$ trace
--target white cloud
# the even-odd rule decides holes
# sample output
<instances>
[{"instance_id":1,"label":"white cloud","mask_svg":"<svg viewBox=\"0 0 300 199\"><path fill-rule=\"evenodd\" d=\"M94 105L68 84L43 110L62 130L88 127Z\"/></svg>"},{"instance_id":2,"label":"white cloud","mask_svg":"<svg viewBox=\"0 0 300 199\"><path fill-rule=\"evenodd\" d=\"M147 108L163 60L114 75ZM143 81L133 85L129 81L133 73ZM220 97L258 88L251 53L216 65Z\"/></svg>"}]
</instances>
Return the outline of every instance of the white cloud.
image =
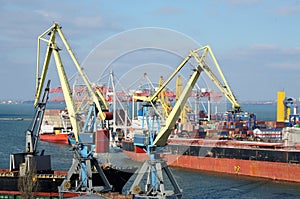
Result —
<instances>
[{"instance_id":1,"label":"white cloud","mask_svg":"<svg viewBox=\"0 0 300 199\"><path fill-rule=\"evenodd\" d=\"M94 16L96 17L78 17L74 19L74 24L79 27L98 28L104 27L106 23L103 19L103 18L99 16Z\"/></svg>"},{"instance_id":2,"label":"white cloud","mask_svg":"<svg viewBox=\"0 0 300 199\"><path fill-rule=\"evenodd\" d=\"M300 67L300 63L294 63L287 61L282 61L284 62L276 63L270 63L268 66L268 67L281 69L288 70L295 70L299 71Z\"/></svg>"},{"instance_id":3,"label":"white cloud","mask_svg":"<svg viewBox=\"0 0 300 199\"><path fill-rule=\"evenodd\" d=\"M274 57L274 60L278 60L278 58L283 59L285 59L293 57L298 57L299 60L300 58L300 46L298 47L285 47L274 44L254 44L247 47L236 49L234 53L232 54L236 55L248 57L259 57L261 58Z\"/></svg>"},{"instance_id":4,"label":"white cloud","mask_svg":"<svg viewBox=\"0 0 300 199\"><path fill-rule=\"evenodd\" d=\"M229 50L229 51L217 57L218 60L227 80L232 87L233 91L241 96L241 99L245 100L252 99L266 99L276 93L279 88L286 87L296 84L300 70L300 47L285 47L274 44L256 44L254 45L250 45L246 47ZM296 89L293 88L289 93L294 96L298 96ZM252 94L248 95L250 90Z\"/></svg>"},{"instance_id":5,"label":"white cloud","mask_svg":"<svg viewBox=\"0 0 300 199\"><path fill-rule=\"evenodd\" d=\"M274 44L254 44L250 46L250 49L253 50L278 50L279 48L279 46Z\"/></svg>"},{"instance_id":6,"label":"white cloud","mask_svg":"<svg viewBox=\"0 0 300 199\"><path fill-rule=\"evenodd\" d=\"M235 6L245 6L256 5L262 2L260 1L262 0L222 0L225 2Z\"/></svg>"},{"instance_id":7,"label":"white cloud","mask_svg":"<svg viewBox=\"0 0 300 199\"><path fill-rule=\"evenodd\" d=\"M46 19L61 19L62 17L61 15L55 12L51 12L44 10L35 10L34 12L38 15Z\"/></svg>"},{"instance_id":8,"label":"white cloud","mask_svg":"<svg viewBox=\"0 0 300 199\"><path fill-rule=\"evenodd\" d=\"M298 14L300 13L300 6L280 6L282 7L278 7L274 9L273 13L277 14L275 15L284 16L288 16Z\"/></svg>"},{"instance_id":9,"label":"white cloud","mask_svg":"<svg viewBox=\"0 0 300 199\"><path fill-rule=\"evenodd\" d=\"M87 16L85 17L76 17L72 22L75 26L83 28L93 29L97 29L101 28L102 30L117 31L121 31L122 29L120 25L114 22L118 20L112 20L105 18L104 18L101 16Z\"/></svg>"}]
</instances>

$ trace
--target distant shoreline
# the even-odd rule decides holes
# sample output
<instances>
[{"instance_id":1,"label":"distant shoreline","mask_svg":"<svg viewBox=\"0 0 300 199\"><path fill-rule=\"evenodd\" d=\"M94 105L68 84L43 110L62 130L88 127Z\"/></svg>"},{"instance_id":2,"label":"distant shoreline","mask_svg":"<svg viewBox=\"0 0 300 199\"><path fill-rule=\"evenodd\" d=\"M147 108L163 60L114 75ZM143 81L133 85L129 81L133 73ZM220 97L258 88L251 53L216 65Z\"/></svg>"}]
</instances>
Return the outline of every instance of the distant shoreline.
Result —
<instances>
[{"instance_id":1,"label":"distant shoreline","mask_svg":"<svg viewBox=\"0 0 300 199\"><path fill-rule=\"evenodd\" d=\"M263 104L261 105L270 104L275 104L278 102L274 100L269 100L267 101L241 101L240 104L256 104L254 105ZM13 104L11 105L18 104L32 104L33 106L34 101L11 101L3 100L1 101L0 99L0 104L4 104L8 105ZM64 102L48 102L48 104L64 104Z\"/></svg>"},{"instance_id":2,"label":"distant shoreline","mask_svg":"<svg viewBox=\"0 0 300 199\"><path fill-rule=\"evenodd\" d=\"M28 120L32 120L32 118L0 118L0 120L5 121L5 120L9 121L13 120L11 121L17 121Z\"/></svg>"}]
</instances>

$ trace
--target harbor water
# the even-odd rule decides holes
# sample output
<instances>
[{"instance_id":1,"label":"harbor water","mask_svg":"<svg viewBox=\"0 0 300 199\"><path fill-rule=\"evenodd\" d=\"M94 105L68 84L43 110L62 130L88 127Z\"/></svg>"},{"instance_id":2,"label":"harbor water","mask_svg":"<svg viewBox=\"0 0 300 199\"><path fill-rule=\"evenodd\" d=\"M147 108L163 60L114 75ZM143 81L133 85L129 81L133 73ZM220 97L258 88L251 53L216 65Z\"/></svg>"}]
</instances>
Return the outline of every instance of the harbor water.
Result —
<instances>
[{"instance_id":1,"label":"harbor water","mask_svg":"<svg viewBox=\"0 0 300 199\"><path fill-rule=\"evenodd\" d=\"M300 198L300 184L287 182L278 181L267 179L224 174L209 172L191 170L175 168L171 168L176 179L179 185L183 190L183 198L187 199L208 198L284 198ZM24 152L25 148L25 132L30 126L34 111L33 104L0 104L0 159L0 168L9 168L9 157L10 153ZM38 148L40 151L44 148L46 154L52 155L52 167L56 170L68 170L71 166L73 154L70 146L54 144L40 141ZM247 105L243 106L247 111L256 113L259 120L276 120L276 105L272 104L257 105ZM121 167L136 167L140 165L132 161L121 152L113 153L103 154L102 160L110 160L112 164ZM46 107L50 108L54 107L63 108L63 105L54 105L50 104Z\"/></svg>"}]
</instances>

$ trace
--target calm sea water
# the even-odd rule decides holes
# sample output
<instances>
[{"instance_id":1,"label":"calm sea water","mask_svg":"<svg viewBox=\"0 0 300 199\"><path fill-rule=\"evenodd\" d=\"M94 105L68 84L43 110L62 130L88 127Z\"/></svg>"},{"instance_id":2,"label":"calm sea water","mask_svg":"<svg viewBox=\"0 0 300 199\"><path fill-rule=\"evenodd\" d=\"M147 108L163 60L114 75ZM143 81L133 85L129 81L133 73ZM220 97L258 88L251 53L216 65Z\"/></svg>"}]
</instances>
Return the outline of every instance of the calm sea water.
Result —
<instances>
[{"instance_id":1,"label":"calm sea water","mask_svg":"<svg viewBox=\"0 0 300 199\"><path fill-rule=\"evenodd\" d=\"M204 198L279 198L300 198L300 183L291 183L258 178L231 175L182 169L175 168L171 168L175 177L183 191L183 198L191 199ZM9 168L9 156L11 153L24 152L25 148L25 132L30 126L32 117L34 113L33 105L29 104L3 105L1 103L0 108L0 163L0 168ZM71 164L73 154L69 146L54 144L40 141L38 147L40 150L45 149L45 154L50 154L52 157L52 168L58 170L68 170ZM257 114L257 118L261 120L275 120L276 116L276 105L244 105L243 108L249 112L253 112ZM103 158L110 158L112 163L118 166L138 166L138 164L128 159L122 152L108 154ZM63 108L63 105L55 105L49 104L47 108ZM3 120L2 118L24 118L24 120Z\"/></svg>"}]
</instances>

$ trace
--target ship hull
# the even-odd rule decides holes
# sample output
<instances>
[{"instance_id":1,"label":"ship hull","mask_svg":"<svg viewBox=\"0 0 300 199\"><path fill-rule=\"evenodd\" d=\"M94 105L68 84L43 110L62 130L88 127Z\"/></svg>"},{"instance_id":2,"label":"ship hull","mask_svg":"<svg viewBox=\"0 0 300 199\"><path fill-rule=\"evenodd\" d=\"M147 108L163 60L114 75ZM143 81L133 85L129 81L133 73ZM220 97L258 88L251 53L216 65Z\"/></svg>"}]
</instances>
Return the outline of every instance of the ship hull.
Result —
<instances>
[{"instance_id":1,"label":"ship hull","mask_svg":"<svg viewBox=\"0 0 300 199\"><path fill-rule=\"evenodd\" d=\"M67 174L67 172L63 171L55 171L51 174L38 174L36 177L36 181L37 187L33 189L34 190L30 193L36 196L45 197L58 197L59 195L58 187L61 185ZM8 170L3 170L3 168L0 172L0 196L7 195L21 195L25 193L24 190L22 193L20 186L20 181L23 179L19 177L17 173L11 172ZM124 170L116 169L112 167L108 167L103 170L108 180L112 186L114 192L122 193L123 186L125 185L131 176L132 176L136 169L130 169ZM97 173L93 173L93 178L92 176L94 186L103 186L104 184ZM81 193L74 193L70 192L68 193L64 193L64 198L79 196L77 195ZM25 179L27 183L26 188L29 181Z\"/></svg>"},{"instance_id":2,"label":"ship hull","mask_svg":"<svg viewBox=\"0 0 300 199\"><path fill-rule=\"evenodd\" d=\"M51 142L61 144L69 144L68 141L68 133L57 133L59 134L51 133L40 133L39 136L41 140L47 142Z\"/></svg>"},{"instance_id":3,"label":"ship hull","mask_svg":"<svg viewBox=\"0 0 300 199\"><path fill-rule=\"evenodd\" d=\"M260 177L272 179L277 180L289 181L294 182L300 182L300 165L296 164L279 163L248 160L243 160L223 158L197 157L193 156L171 155L165 155L164 159L168 162L170 162L170 166L200 170L226 173L231 174L243 175L255 177Z\"/></svg>"},{"instance_id":4,"label":"ship hull","mask_svg":"<svg viewBox=\"0 0 300 199\"><path fill-rule=\"evenodd\" d=\"M163 149L164 153L160 155L162 159L166 160L169 166L191 169L206 171L218 172L237 175L241 175L266 178L285 181L296 182L300 183L300 166L299 162L300 152L299 150L285 150L281 149L259 148L254 149L234 147L216 146L192 145L181 145L169 144ZM123 143L123 152L130 158L135 161L143 161L148 159L148 155L141 152L140 147L134 146L132 142Z\"/></svg>"}]
</instances>

